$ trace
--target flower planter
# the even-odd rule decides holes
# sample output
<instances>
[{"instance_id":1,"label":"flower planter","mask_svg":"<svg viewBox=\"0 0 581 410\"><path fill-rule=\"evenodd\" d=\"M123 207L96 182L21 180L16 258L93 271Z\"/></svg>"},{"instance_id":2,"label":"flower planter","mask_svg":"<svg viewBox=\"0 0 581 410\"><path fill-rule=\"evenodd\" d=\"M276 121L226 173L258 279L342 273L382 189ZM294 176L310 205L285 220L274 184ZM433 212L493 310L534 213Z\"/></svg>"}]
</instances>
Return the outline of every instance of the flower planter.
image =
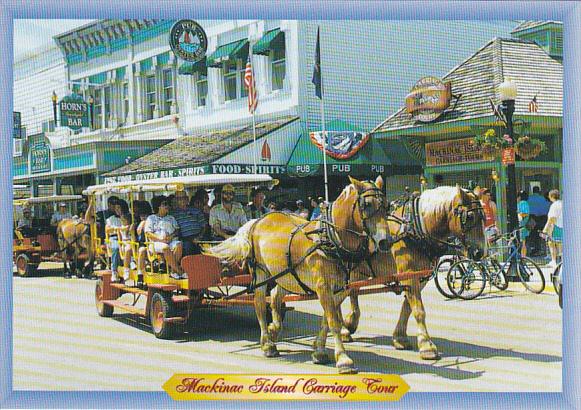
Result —
<instances>
[{"instance_id":1,"label":"flower planter","mask_svg":"<svg viewBox=\"0 0 581 410\"><path fill-rule=\"evenodd\" d=\"M516 154L524 160L528 160L536 157L541 153L542 147L540 144L534 144L531 143L527 144L516 144L515 149Z\"/></svg>"},{"instance_id":2,"label":"flower planter","mask_svg":"<svg viewBox=\"0 0 581 410\"><path fill-rule=\"evenodd\" d=\"M482 149L482 156L484 160L488 161L492 161L497 157L499 153L499 149L497 147L490 145L483 145L481 149Z\"/></svg>"}]
</instances>

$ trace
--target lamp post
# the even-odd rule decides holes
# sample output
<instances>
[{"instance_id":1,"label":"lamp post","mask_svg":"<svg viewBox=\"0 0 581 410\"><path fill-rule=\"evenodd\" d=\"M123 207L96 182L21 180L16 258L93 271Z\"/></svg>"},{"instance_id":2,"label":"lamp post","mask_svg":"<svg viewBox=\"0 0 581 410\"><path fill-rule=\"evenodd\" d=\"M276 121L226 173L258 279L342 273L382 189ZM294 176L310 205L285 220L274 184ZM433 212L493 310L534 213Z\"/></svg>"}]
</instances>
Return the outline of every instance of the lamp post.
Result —
<instances>
[{"instance_id":1,"label":"lamp post","mask_svg":"<svg viewBox=\"0 0 581 410\"><path fill-rule=\"evenodd\" d=\"M53 106L53 115L55 126L56 128L57 122L57 104L58 98L56 92L53 90L51 98Z\"/></svg>"},{"instance_id":2,"label":"lamp post","mask_svg":"<svg viewBox=\"0 0 581 410\"><path fill-rule=\"evenodd\" d=\"M514 150L514 141L513 116L515 109L515 101L517 97L517 85L509 79L505 77L505 81L499 85L498 89L501 102L499 109L504 116L506 128L506 132L510 138L512 146L508 149ZM515 169L514 154L512 154L513 161L510 161L507 166L507 180L506 191L507 205L508 231L511 232L518 228L516 193L516 176Z\"/></svg>"}]
</instances>

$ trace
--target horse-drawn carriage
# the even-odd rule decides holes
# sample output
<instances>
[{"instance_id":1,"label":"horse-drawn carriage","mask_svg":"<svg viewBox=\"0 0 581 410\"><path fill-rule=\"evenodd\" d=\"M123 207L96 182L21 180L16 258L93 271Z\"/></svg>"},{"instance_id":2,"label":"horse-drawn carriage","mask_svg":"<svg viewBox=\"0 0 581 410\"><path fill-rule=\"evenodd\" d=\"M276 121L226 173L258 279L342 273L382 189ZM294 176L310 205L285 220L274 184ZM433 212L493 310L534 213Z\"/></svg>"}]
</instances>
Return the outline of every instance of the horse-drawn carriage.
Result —
<instances>
[{"instance_id":1,"label":"horse-drawn carriage","mask_svg":"<svg viewBox=\"0 0 581 410\"><path fill-rule=\"evenodd\" d=\"M356 370L342 343L356 330L359 318L357 295L385 292L407 293L393 339L396 349L407 349L411 347L407 337L407 323L412 312L418 324L418 345L422 359L438 358L438 350L429 337L425 324L425 313L420 293L432 271L436 248L447 244L445 237L455 235L481 249L485 244L480 203L475 195L458 187L446 187L425 192L422 196L391 208L385 198L382 178L374 182L351 179L350 183L329 207L324 218L312 222L283 212L272 212L241 227L235 236L205 249L204 254L187 256L180 263L187 277L178 279L155 268L153 262L142 278L132 268L129 277L133 284L112 282L110 271L99 271L95 292L95 300L99 316L111 316L115 308L148 318L156 337L169 338L180 324L187 324L198 307L209 306L254 305L261 329L260 345L266 357L278 356L275 342L282 326L286 303L307 300L320 299L326 317L314 345L313 362L324 363L330 361L324 348L329 329L335 339L335 361L340 373L350 373ZM124 194L130 197L148 192L171 192L198 187L211 187L227 183L245 187L274 183L268 175L205 175L103 185L90 187L85 192L92 198L105 195ZM343 320L339 304L350 295L353 312ZM241 266L234 275L224 275L224 263ZM272 310L272 323L267 323L267 306ZM134 295L132 301L120 300L124 294ZM140 308L136 303L142 296L146 301ZM149 255L152 262L159 255Z\"/></svg>"},{"instance_id":2,"label":"horse-drawn carriage","mask_svg":"<svg viewBox=\"0 0 581 410\"><path fill-rule=\"evenodd\" d=\"M61 250L58 243L56 232L56 227L50 225L50 218L42 218L39 213L34 218L30 217L29 224L18 227L18 223L26 212L30 214L32 208L38 208L37 211L42 207L48 207L49 213L56 203L70 203L83 200L83 197L79 195L54 195L42 197L33 197L22 199L15 199L13 202L14 211L13 250L13 261L16 267L17 273L21 276L29 276L34 274L38 268L39 264L43 262L61 262L62 260L58 254Z\"/></svg>"}]
</instances>

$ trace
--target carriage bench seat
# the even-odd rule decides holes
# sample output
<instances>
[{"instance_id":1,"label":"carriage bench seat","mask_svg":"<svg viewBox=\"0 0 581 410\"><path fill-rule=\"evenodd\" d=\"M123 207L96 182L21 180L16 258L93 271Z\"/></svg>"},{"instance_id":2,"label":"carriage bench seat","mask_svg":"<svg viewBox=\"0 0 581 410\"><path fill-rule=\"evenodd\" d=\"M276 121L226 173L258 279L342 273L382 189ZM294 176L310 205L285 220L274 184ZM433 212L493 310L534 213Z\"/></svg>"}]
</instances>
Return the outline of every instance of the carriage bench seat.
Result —
<instances>
[{"instance_id":1,"label":"carriage bench seat","mask_svg":"<svg viewBox=\"0 0 581 410\"><path fill-rule=\"evenodd\" d=\"M222 285L231 286L247 286L251 284L252 280L252 275L248 274L242 274L244 275L240 275L223 277L219 280Z\"/></svg>"},{"instance_id":2,"label":"carriage bench seat","mask_svg":"<svg viewBox=\"0 0 581 410\"><path fill-rule=\"evenodd\" d=\"M220 284L220 277L222 268L219 259L206 255L189 255L181 259L181 267L188 275L188 281L189 289L196 290L202 290Z\"/></svg>"}]
</instances>

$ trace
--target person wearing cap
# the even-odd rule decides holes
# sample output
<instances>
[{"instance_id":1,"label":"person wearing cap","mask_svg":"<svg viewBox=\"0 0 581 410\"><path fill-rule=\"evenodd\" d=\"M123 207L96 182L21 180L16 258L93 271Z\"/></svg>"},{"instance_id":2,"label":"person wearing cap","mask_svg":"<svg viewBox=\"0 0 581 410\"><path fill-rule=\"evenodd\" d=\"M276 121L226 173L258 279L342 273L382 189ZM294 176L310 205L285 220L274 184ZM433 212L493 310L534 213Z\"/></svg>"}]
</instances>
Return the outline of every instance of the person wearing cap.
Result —
<instances>
[{"instance_id":1,"label":"person wearing cap","mask_svg":"<svg viewBox=\"0 0 581 410\"><path fill-rule=\"evenodd\" d=\"M304 202L300 199L296 201L296 206L297 208L294 214L300 217L308 220L309 218L309 213L308 209L304 207Z\"/></svg>"},{"instance_id":2,"label":"person wearing cap","mask_svg":"<svg viewBox=\"0 0 581 410\"><path fill-rule=\"evenodd\" d=\"M247 215L247 219L255 219L259 218L268 213L268 209L264 206L265 196L264 192L259 188L255 188L252 192L253 201L249 204L246 210Z\"/></svg>"},{"instance_id":3,"label":"person wearing cap","mask_svg":"<svg viewBox=\"0 0 581 410\"><path fill-rule=\"evenodd\" d=\"M492 243L495 240L499 233L497 226L497 208L495 203L491 199L491 191L487 188L482 188L480 191L480 202L483 210L484 216L483 226L485 235L488 243Z\"/></svg>"},{"instance_id":4,"label":"person wearing cap","mask_svg":"<svg viewBox=\"0 0 581 410\"><path fill-rule=\"evenodd\" d=\"M22 212L22 218L18 220L17 225L17 229L21 232L24 237L29 237L34 236L32 225L33 221L32 212L30 208L24 208Z\"/></svg>"},{"instance_id":5,"label":"person wearing cap","mask_svg":"<svg viewBox=\"0 0 581 410\"><path fill-rule=\"evenodd\" d=\"M218 204L211 209L209 218L209 222L215 236L220 239L226 239L232 236L237 232L239 228L247 222L247 218L243 206L239 203L234 201L234 197L235 193L234 188L231 184L227 184L222 187L221 194L221 203Z\"/></svg>"},{"instance_id":6,"label":"person wearing cap","mask_svg":"<svg viewBox=\"0 0 581 410\"><path fill-rule=\"evenodd\" d=\"M71 219L72 217L71 213L67 211L67 204L63 202L62 202L60 203L59 203L57 212L54 213L51 218L50 225L56 227L62 220L67 219Z\"/></svg>"}]
</instances>

